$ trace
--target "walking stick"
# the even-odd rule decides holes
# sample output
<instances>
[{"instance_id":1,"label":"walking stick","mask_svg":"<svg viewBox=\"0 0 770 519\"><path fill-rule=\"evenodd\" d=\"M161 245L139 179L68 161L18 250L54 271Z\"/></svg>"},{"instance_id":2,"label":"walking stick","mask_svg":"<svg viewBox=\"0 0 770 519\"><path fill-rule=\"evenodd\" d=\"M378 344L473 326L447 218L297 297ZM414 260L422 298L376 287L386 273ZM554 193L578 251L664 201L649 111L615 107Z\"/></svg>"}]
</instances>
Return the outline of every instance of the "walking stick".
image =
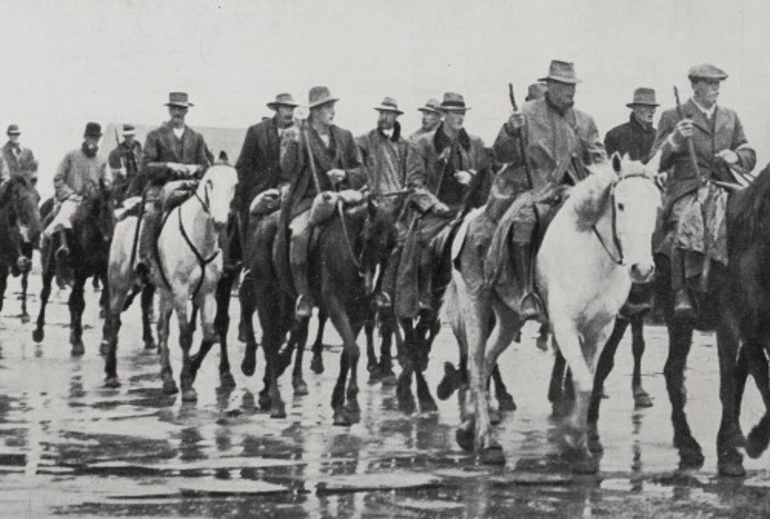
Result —
<instances>
[{"instance_id":1,"label":"walking stick","mask_svg":"<svg viewBox=\"0 0 770 519\"><path fill-rule=\"evenodd\" d=\"M534 185L526 154L524 139L520 132L517 137L520 154L524 163L525 172L530 190L534 189ZM514 91L512 83L509 83L509 98L513 111L517 113L518 109L517 104L515 100Z\"/></svg>"}]
</instances>

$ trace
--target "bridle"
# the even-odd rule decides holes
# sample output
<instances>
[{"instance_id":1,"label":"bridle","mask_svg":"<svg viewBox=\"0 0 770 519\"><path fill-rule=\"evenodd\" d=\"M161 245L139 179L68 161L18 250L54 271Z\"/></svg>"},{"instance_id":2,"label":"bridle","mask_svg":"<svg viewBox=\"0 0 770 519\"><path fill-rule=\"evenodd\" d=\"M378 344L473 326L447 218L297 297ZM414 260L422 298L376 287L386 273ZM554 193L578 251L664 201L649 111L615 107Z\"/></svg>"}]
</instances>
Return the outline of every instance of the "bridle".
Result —
<instances>
[{"instance_id":1,"label":"bridle","mask_svg":"<svg viewBox=\"0 0 770 519\"><path fill-rule=\"evenodd\" d=\"M593 231L602 246L610 258L617 266L625 266L625 259L622 245L618 237L617 228L617 211L615 205L615 189L618 184L630 178L642 178L647 180L660 190L660 188L653 178L644 173L632 173L619 178L612 186L610 195L611 215L612 243L617 252L617 257L609 248L605 239L598 230L595 223L592 227Z\"/></svg>"}]
</instances>

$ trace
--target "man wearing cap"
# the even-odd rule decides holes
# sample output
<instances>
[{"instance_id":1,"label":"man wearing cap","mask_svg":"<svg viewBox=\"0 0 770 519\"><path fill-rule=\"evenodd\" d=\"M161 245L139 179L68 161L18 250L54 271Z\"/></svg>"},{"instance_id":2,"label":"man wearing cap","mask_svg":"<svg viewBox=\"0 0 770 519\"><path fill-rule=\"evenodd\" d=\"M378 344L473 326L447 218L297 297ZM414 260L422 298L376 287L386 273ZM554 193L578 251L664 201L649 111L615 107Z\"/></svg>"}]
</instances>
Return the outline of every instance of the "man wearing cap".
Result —
<instances>
[{"instance_id":1,"label":"man wearing cap","mask_svg":"<svg viewBox=\"0 0 770 519\"><path fill-rule=\"evenodd\" d=\"M657 105L655 98L655 91L650 88L641 87L634 90L633 101L625 106L631 108L630 120L608 131L605 137L604 144L608 155L618 152L621 156L628 155L631 160L647 162L649 153L654 143L656 131L654 127L654 117Z\"/></svg>"},{"instance_id":2,"label":"man wearing cap","mask_svg":"<svg viewBox=\"0 0 770 519\"><path fill-rule=\"evenodd\" d=\"M142 191L137 191L139 167L142 156L142 146L135 138L136 133L135 126L130 124L124 124L122 127L123 141L118 143L116 147L109 153L108 163L113 179L113 196L118 203L131 196L140 196Z\"/></svg>"},{"instance_id":3,"label":"man wearing cap","mask_svg":"<svg viewBox=\"0 0 770 519\"><path fill-rule=\"evenodd\" d=\"M326 86L315 86L309 92L309 104L310 114L306 126L302 131L292 131L281 161L282 170L292 181L287 197L287 201L281 209L277 247L277 264L283 266L289 264L291 269L279 269L279 277L284 287L297 293L296 314L299 318L311 316L313 302L309 291L308 254L309 242L312 230L309 224L310 209L314 198L319 192L350 188L357 189L366 184L366 174L362 167L358 148L351 133L333 124L337 99L333 97ZM308 156L308 146L312 154ZM312 273L315 277L321 273Z\"/></svg>"},{"instance_id":4,"label":"man wearing cap","mask_svg":"<svg viewBox=\"0 0 770 519\"><path fill-rule=\"evenodd\" d=\"M662 152L660 168L669 172L663 208L663 228L655 245L655 251L669 255L671 263L671 278L674 297L674 312L679 318L693 317L694 311L684 280L707 272L711 260L727 265L727 245L725 215L726 190L710 181L746 184L751 180L748 175L755 166L756 154L748 142L741 123L735 111L717 105L721 82L728 77L725 72L708 63L691 67L688 74L694 94L682 107L684 117L681 121L674 107L662 113L652 153ZM688 138L692 141L698 170L693 166L687 143Z\"/></svg>"},{"instance_id":5,"label":"man wearing cap","mask_svg":"<svg viewBox=\"0 0 770 519\"><path fill-rule=\"evenodd\" d=\"M439 101L435 99L430 99L424 104L426 105L418 109L418 111L422 112L422 127L410 135L409 140L412 142L416 142L418 138L424 135L435 131L441 122L443 116Z\"/></svg>"},{"instance_id":6,"label":"man wearing cap","mask_svg":"<svg viewBox=\"0 0 770 519\"><path fill-rule=\"evenodd\" d=\"M275 112L274 116L249 127L238 159L235 166L239 180L236 192L236 203L240 210L242 227L246 229L249 213L249 205L255 196L269 189L288 189L291 180L281 169L280 161L282 146L286 145L288 132L294 125L294 110L298 105L290 94L282 93L277 95L274 101L267 103L268 108Z\"/></svg>"},{"instance_id":7,"label":"man wearing cap","mask_svg":"<svg viewBox=\"0 0 770 519\"><path fill-rule=\"evenodd\" d=\"M137 274L143 277L147 276L154 261L153 243L156 240L162 214L162 193L164 185L171 180L191 178L200 179L210 164L209 153L203 136L187 126L185 120L189 107L195 106L188 101L188 93L178 92L171 92L167 104L170 120L148 134L144 145L140 170L142 182L141 188L146 193L142 227L139 245L139 261L136 268Z\"/></svg>"},{"instance_id":8,"label":"man wearing cap","mask_svg":"<svg viewBox=\"0 0 770 519\"><path fill-rule=\"evenodd\" d=\"M104 188L108 190L111 186L111 175L104 162L97 157L99 141L102 135L101 126L93 121L86 124L83 143L80 148L71 151L66 154L59 166L53 180L55 191L55 216L43 233L48 239L57 234L60 238L56 253L57 265L62 268L69 255L69 247L67 241L66 230L72 229L74 216L84 197L92 193L94 189Z\"/></svg>"},{"instance_id":9,"label":"man wearing cap","mask_svg":"<svg viewBox=\"0 0 770 519\"><path fill-rule=\"evenodd\" d=\"M468 109L461 94L446 92L440 105L444 119L434 131L423 135L415 143L418 159L410 162L406 185L413 190L412 203L416 209L404 246L398 270L395 310L398 317L413 318L421 311L429 312L437 311L432 305L432 279L434 259L431 252L430 242L444 229L467 209L483 205L488 192L488 175L492 160L492 154L479 137L469 134L464 127L464 118Z\"/></svg>"},{"instance_id":10,"label":"man wearing cap","mask_svg":"<svg viewBox=\"0 0 770 519\"><path fill-rule=\"evenodd\" d=\"M17 124L12 124L7 127L8 142L3 146L2 155L4 160L8 167L10 176L22 176L34 185L37 181L38 162L35 158L31 149L21 146L19 141L21 132Z\"/></svg>"},{"instance_id":11,"label":"man wearing cap","mask_svg":"<svg viewBox=\"0 0 770 519\"><path fill-rule=\"evenodd\" d=\"M585 165L606 159L606 153L593 118L587 114L573 108L577 80L573 63L552 60L548 76L539 81L545 81L547 88L543 98L524 103L519 111L513 113L501 129L493 146L497 160L512 163L495 177L485 214L496 225L515 199L527 191L544 189L549 186L574 185L588 174ZM527 204L512 217L512 263L518 292L519 313L524 321L542 315L543 307L534 290L533 262L535 251L533 244L538 221L546 221L553 210L553 204L538 203L537 208L532 204ZM504 262L508 258L498 257L497 262ZM546 229L538 228L538 234Z\"/></svg>"}]
</instances>

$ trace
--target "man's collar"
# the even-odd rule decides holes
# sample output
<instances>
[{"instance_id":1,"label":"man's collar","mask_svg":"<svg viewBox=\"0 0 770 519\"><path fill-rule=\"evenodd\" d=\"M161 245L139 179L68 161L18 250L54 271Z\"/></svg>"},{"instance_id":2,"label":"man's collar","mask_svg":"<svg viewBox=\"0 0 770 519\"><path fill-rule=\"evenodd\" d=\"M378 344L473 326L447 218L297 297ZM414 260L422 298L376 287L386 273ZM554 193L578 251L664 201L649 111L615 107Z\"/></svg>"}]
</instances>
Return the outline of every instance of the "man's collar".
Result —
<instances>
[{"instance_id":1,"label":"man's collar","mask_svg":"<svg viewBox=\"0 0 770 519\"><path fill-rule=\"evenodd\" d=\"M698 103L695 97L690 98L695 105L704 115L710 121L713 117L717 107L717 104L712 105L710 109L705 109L702 105Z\"/></svg>"},{"instance_id":2,"label":"man's collar","mask_svg":"<svg viewBox=\"0 0 770 519\"><path fill-rule=\"evenodd\" d=\"M639 121L635 114L631 111L630 118L631 123L637 126L646 132L655 132L654 124L645 124Z\"/></svg>"}]
</instances>

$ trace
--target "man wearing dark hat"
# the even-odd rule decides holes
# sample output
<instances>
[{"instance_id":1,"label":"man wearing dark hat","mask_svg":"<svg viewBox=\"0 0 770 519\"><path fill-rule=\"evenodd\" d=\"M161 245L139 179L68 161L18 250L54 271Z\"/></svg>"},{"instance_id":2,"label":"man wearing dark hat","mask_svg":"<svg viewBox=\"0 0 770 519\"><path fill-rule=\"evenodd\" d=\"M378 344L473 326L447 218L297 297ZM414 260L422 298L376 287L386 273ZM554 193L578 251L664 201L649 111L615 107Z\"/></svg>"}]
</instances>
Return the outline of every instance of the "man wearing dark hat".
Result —
<instances>
[{"instance_id":1,"label":"man wearing dark hat","mask_svg":"<svg viewBox=\"0 0 770 519\"><path fill-rule=\"evenodd\" d=\"M116 147L110 153L108 159L108 165L111 171L113 179L113 196L118 203L131 196L140 196L142 191L137 191L139 167L142 156L142 146L135 138L136 132L135 125L125 124L122 127L123 141L118 143Z\"/></svg>"},{"instance_id":2,"label":"man wearing dark hat","mask_svg":"<svg viewBox=\"0 0 770 519\"><path fill-rule=\"evenodd\" d=\"M425 104L425 106L418 108L418 111L422 112L422 127L409 136L409 140L414 143L421 136L434 131L438 127L442 120L443 114L438 100L430 98Z\"/></svg>"},{"instance_id":3,"label":"man wearing dark hat","mask_svg":"<svg viewBox=\"0 0 770 519\"><path fill-rule=\"evenodd\" d=\"M719 181L747 185L751 178L749 174L756 164L756 154L748 142L741 123L735 111L717 105L721 82L728 77L725 72L708 63L691 67L688 74L694 94L682 107L684 119L680 120L675 107L662 114L652 153L662 152L660 168L669 172L663 211L664 224L662 240L656 240L655 251L669 255L670 260L675 315L685 318L694 315L685 280L707 272L710 260L727 265L727 245L725 215L726 189L708 181ZM693 167L687 144L688 139L692 141L698 168Z\"/></svg>"},{"instance_id":4,"label":"man wearing dark hat","mask_svg":"<svg viewBox=\"0 0 770 519\"><path fill-rule=\"evenodd\" d=\"M324 86L315 86L309 91L309 104L310 114L305 129L301 132L293 132L281 160L282 170L292 181L285 204L281 208L277 246L278 264L282 266L290 263L290 272L285 269L278 271L282 284L288 289L293 288L297 294L296 313L297 317L307 317L311 315L313 304L309 288L308 249L312 229L309 223L310 210L314 198L319 192L350 188L357 189L366 184L366 174L361 165L360 155L352 134L334 124L336 98L332 96L328 88ZM285 243L290 236L290 247ZM308 156L308 145L312 154ZM320 273L312 273L315 277Z\"/></svg>"},{"instance_id":5,"label":"man wearing dark hat","mask_svg":"<svg viewBox=\"0 0 770 519\"><path fill-rule=\"evenodd\" d=\"M3 146L2 153L3 158L9 169L10 176L24 176L32 185L36 184L37 180L38 162L35 158L31 149L21 146L19 141L21 133L18 124L10 124L7 130L8 139L7 143Z\"/></svg>"},{"instance_id":6,"label":"man wearing dark hat","mask_svg":"<svg viewBox=\"0 0 770 519\"><path fill-rule=\"evenodd\" d=\"M655 91L650 88L641 87L634 90L633 101L625 106L631 108L631 113L629 121L608 131L605 137L604 144L608 155L618 152L621 156L628 155L631 160L646 162L655 139L654 116L658 105L655 100Z\"/></svg>"},{"instance_id":7,"label":"man wearing dark hat","mask_svg":"<svg viewBox=\"0 0 770 519\"><path fill-rule=\"evenodd\" d=\"M528 93L525 99L525 102L539 100L537 99L542 99L547 91L547 85L544 81L539 81L528 86Z\"/></svg>"},{"instance_id":8,"label":"man wearing dark hat","mask_svg":"<svg viewBox=\"0 0 770 519\"><path fill-rule=\"evenodd\" d=\"M486 216L497 225L514 200L527 191L565 184L575 184L587 175L586 165L607 158L593 118L586 113L573 108L577 80L573 63L552 60L548 76L540 80L546 82L547 90L543 98L523 104L520 111L514 112L502 127L494 144L494 149L497 160L512 163L496 176L485 212ZM534 290L534 251L533 242L538 221L546 221L554 205L538 204L536 209L531 203L518 212L512 221L513 235L512 259L500 257L496 261L512 263L519 297L513 304L518 306L523 321L541 316L544 308ZM523 155L520 139L524 142ZM545 229L539 228L541 234Z\"/></svg>"},{"instance_id":9,"label":"man wearing dark hat","mask_svg":"<svg viewBox=\"0 0 770 519\"><path fill-rule=\"evenodd\" d=\"M104 161L100 160L97 156L99 141L102 135L101 126L93 121L86 124L83 143L80 148L71 151L66 154L59 166L53 180L55 191L55 216L44 232L45 237L50 238L57 234L60 238L58 248L56 252L57 265L62 266L69 254L66 231L72 229L73 219L79 206L88 192L101 184L108 190L111 186L111 176Z\"/></svg>"},{"instance_id":10,"label":"man wearing dark hat","mask_svg":"<svg viewBox=\"0 0 770 519\"><path fill-rule=\"evenodd\" d=\"M283 173L280 163L282 144L286 146L285 137L294 125L294 111L298 105L290 94L282 93L277 95L274 101L267 103L268 108L276 112L274 116L249 127L238 159L235 166L238 173L239 181L236 193L236 203L240 210L243 229L248 222L249 206L255 196L269 189L287 189L291 179Z\"/></svg>"},{"instance_id":11,"label":"man wearing dark hat","mask_svg":"<svg viewBox=\"0 0 770 519\"><path fill-rule=\"evenodd\" d=\"M153 244L157 237L162 213L162 193L164 185L171 180L184 179L200 179L210 165L209 152L202 135L187 127L185 120L188 110L193 104L189 102L187 93L179 92L171 92L167 104L170 120L148 134L144 145L140 170L143 191L146 193L142 227L139 245L139 261L136 268L137 274L143 277L147 276L154 261Z\"/></svg>"},{"instance_id":12,"label":"man wearing dark hat","mask_svg":"<svg viewBox=\"0 0 770 519\"><path fill-rule=\"evenodd\" d=\"M395 309L398 317L415 318L421 310L429 313L439 310L432 307L433 298L431 281L434 261L429 244L433 239L467 208L478 207L485 202L488 191L488 170L492 162L492 154L480 138L470 134L464 129L464 120L467 109L463 96L457 93L446 92L440 106L445 118L433 132L422 135L416 140L417 160L410 161L406 185L414 191L412 202L416 209L404 246L398 269Z\"/></svg>"}]
</instances>

